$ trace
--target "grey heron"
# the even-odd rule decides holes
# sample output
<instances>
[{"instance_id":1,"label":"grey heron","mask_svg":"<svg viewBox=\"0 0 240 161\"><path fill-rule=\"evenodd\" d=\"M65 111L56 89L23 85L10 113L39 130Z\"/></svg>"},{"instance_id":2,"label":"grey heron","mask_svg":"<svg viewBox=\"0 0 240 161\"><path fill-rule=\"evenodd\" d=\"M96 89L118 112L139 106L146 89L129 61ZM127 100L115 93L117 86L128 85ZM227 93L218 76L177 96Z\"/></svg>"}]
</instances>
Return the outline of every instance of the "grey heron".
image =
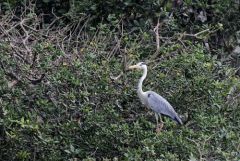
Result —
<instances>
[{"instance_id":1,"label":"grey heron","mask_svg":"<svg viewBox=\"0 0 240 161\"><path fill-rule=\"evenodd\" d=\"M180 118L168 101L164 98L155 92L153 91L148 91L144 92L142 89L142 86L143 82L147 75L147 65L143 62L141 62L135 65L129 66L129 69L139 69L143 70L143 74L141 78L139 80L137 91L137 93L143 105L144 105L151 109L155 112L156 121L157 123L157 127L156 131L158 132L162 129L163 125L163 123L161 119L161 114L169 117L181 125L183 124ZM160 126L159 128L158 120L158 116L160 119Z\"/></svg>"}]
</instances>

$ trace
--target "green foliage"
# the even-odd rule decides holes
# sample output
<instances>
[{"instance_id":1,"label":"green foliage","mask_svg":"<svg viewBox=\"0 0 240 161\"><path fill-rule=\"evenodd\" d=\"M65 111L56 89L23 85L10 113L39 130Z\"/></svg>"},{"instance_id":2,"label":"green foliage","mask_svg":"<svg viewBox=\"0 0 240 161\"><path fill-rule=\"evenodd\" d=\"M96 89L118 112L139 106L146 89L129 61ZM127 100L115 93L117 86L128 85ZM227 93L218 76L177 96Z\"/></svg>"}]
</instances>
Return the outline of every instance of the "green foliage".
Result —
<instances>
[{"instance_id":1,"label":"green foliage","mask_svg":"<svg viewBox=\"0 0 240 161\"><path fill-rule=\"evenodd\" d=\"M113 58L109 61L104 60L102 56L96 54L93 58L89 52L82 54L87 55L83 60L76 59L70 64L63 63L57 67L49 66L54 60L54 53L59 54L58 50L47 47L50 52L42 51L40 45L35 48L41 53L53 53L51 59L44 59L50 57L45 55L39 64L46 62L47 66L42 65L38 68L47 72L47 82L32 86L26 83L10 89L6 87L8 79L3 76L1 87L1 105L4 113L3 122L6 135L5 140L1 145L5 147L1 152L1 158L10 159L26 160L35 157L42 160L46 159L55 160L66 160L72 158L86 158L90 157L99 158L114 158L134 160L139 159L185 160L192 157L199 158L208 158L232 160L238 156L237 151L239 139L239 134L236 128L240 125L236 118L240 114L226 106L224 99L231 84L231 78L226 76L224 80L219 80L216 71L220 71L217 60L206 54L201 46L192 46L192 54L183 52L169 60L165 60L158 64L154 63L156 67L152 70L153 64L149 68L149 76L146 81L146 89L153 88L169 100L176 108L179 113L184 114L189 123L185 126L179 127L173 122L166 118L164 130L159 134L155 134L155 121L152 113L147 113L138 101L134 87L139 74L134 72L127 74L127 86L121 85L122 90L111 81L109 75L121 65ZM226 74L228 67L221 66L221 72ZM9 156L8 149L13 149ZM8 59L9 64L15 63Z\"/></svg>"},{"instance_id":2,"label":"green foliage","mask_svg":"<svg viewBox=\"0 0 240 161\"><path fill-rule=\"evenodd\" d=\"M239 160L239 129L240 125L239 96L240 87L239 78L235 74L235 70L212 54L203 44L200 40L208 38L210 33L201 35L196 41L183 37L180 32L186 28L181 27L180 18L170 18L160 32L161 36L160 48L156 53L156 46L154 37L151 31L146 27L122 29L119 24L119 17L133 15L148 19L151 12L155 12L151 19L167 14L172 7L172 3L160 4L155 1L144 2L129 1L76 1L68 16L74 19L80 13L93 15L92 19L102 16L108 20L101 23L97 22L98 26L85 24L86 30L79 24L82 28L75 31L78 25L66 26L61 34L72 33L64 38L61 43L50 40L51 36L40 40L31 47L33 55L37 55L32 65L25 62L19 57L9 41L0 41L0 150L0 159L5 160L107 160L230 160ZM126 60L136 62L145 60L148 65L149 72L147 78L144 82L144 90L154 90L169 100L176 110L183 118L184 126L179 126L168 118L164 117L164 127L162 132L158 134L154 131L156 124L153 113L142 105L138 99L135 88L141 73L137 71L125 71L122 62ZM184 1L183 5L190 6L208 7L205 3L201 2ZM33 83L29 78L32 74L36 77L44 72L45 77L37 83ZM227 9L216 3L214 12L222 12ZM194 22L193 29L205 29L210 26L198 25ZM79 41L78 45L66 50L66 44L77 43L74 41ZM124 71L123 75L117 81L110 77L115 76ZM25 54L26 59L32 60L32 55ZM159 6L163 6L163 12L158 13ZM73 32L65 28L75 28ZM128 32L131 29L138 32ZM52 27L49 32L57 28ZM222 6L229 5L225 2Z\"/></svg>"}]
</instances>

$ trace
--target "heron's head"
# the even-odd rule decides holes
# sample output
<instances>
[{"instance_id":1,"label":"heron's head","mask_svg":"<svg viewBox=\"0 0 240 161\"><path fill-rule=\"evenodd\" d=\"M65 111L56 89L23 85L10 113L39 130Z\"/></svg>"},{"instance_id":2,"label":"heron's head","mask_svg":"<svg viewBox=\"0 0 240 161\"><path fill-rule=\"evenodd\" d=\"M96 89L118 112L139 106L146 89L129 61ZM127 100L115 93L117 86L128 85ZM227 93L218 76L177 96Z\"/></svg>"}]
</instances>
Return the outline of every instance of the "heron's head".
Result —
<instances>
[{"instance_id":1,"label":"heron's head","mask_svg":"<svg viewBox=\"0 0 240 161\"><path fill-rule=\"evenodd\" d=\"M143 69L147 67L147 65L143 62L139 62L138 64L127 67L130 69Z\"/></svg>"}]
</instances>

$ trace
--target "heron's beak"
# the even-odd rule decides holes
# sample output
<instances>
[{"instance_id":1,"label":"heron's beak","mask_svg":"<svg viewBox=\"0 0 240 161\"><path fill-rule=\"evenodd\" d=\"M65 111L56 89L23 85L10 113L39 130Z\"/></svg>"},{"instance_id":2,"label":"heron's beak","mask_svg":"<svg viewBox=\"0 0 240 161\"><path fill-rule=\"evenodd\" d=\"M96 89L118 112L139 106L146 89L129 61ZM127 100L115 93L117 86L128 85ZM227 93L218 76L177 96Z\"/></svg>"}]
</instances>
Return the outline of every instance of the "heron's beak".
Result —
<instances>
[{"instance_id":1,"label":"heron's beak","mask_svg":"<svg viewBox=\"0 0 240 161\"><path fill-rule=\"evenodd\" d=\"M131 65L133 66L129 66L128 69L136 69L140 68L136 65Z\"/></svg>"}]
</instances>

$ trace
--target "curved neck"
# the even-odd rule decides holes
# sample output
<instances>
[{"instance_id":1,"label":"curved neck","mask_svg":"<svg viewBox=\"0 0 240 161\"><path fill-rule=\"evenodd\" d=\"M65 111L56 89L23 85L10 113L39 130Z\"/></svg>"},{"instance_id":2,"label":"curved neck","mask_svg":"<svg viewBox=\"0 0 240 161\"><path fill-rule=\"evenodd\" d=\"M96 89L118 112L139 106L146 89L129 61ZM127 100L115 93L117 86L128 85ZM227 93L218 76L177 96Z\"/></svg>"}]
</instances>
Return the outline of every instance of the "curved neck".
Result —
<instances>
[{"instance_id":1,"label":"curved neck","mask_svg":"<svg viewBox=\"0 0 240 161\"><path fill-rule=\"evenodd\" d=\"M138 87L138 91L139 93L143 93L142 86L142 84L147 75L147 67L146 65L143 69L143 74L141 78L139 80Z\"/></svg>"}]
</instances>

